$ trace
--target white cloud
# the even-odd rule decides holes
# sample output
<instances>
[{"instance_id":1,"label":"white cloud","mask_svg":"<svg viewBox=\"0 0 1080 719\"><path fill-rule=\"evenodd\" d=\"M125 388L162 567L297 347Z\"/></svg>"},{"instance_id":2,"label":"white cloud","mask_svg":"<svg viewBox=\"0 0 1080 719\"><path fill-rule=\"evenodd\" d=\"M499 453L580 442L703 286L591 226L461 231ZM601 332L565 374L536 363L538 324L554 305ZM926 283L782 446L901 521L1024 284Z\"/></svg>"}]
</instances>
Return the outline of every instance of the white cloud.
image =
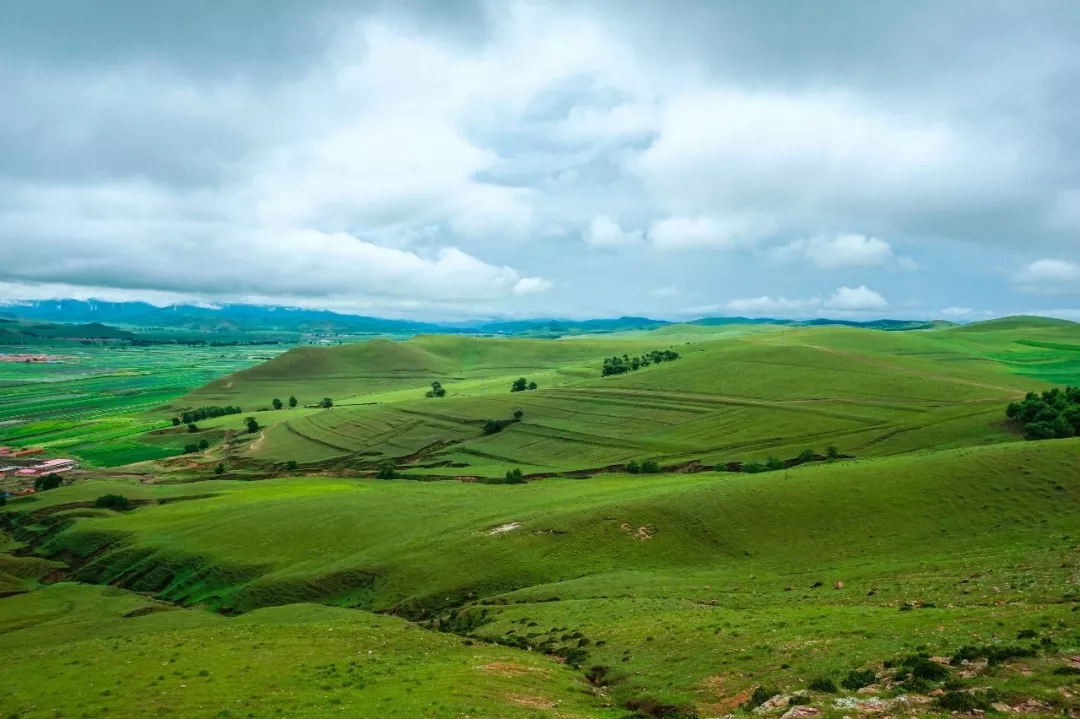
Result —
<instances>
[{"instance_id":1,"label":"white cloud","mask_svg":"<svg viewBox=\"0 0 1080 719\"><path fill-rule=\"evenodd\" d=\"M514 294L519 296L545 292L552 288L553 284L551 281L542 278L532 277L527 277L519 280L514 286L513 290Z\"/></svg>"},{"instance_id":2,"label":"white cloud","mask_svg":"<svg viewBox=\"0 0 1080 719\"><path fill-rule=\"evenodd\" d=\"M962 321L972 321L980 319L986 319L994 316L993 312L982 310L978 310L966 307L949 307L942 310L938 313L939 317L951 320Z\"/></svg>"},{"instance_id":3,"label":"white cloud","mask_svg":"<svg viewBox=\"0 0 1080 719\"><path fill-rule=\"evenodd\" d=\"M635 244L641 241L642 235L641 231L625 231L614 221L606 215L597 215L583 233L583 240L588 244L599 247L613 247L617 246Z\"/></svg>"},{"instance_id":4,"label":"white cloud","mask_svg":"<svg viewBox=\"0 0 1080 719\"><path fill-rule=\"evenodd\" d=\"M648 237L655 247L662 249L674 249L712 247L722 249L727 249L752 244L765 233L765 223L755 218L739 215L724 217L702 216L693 217L673 216L653 223L648 232Z\"/></svg>"},{"instance_id":5,"label":"white cloud","mask_svg":"<svg viewBox=\"0 0 1080 719\"><path fill-rule=\"evenodd\" d=\"M862 267L894 264L903 269L913 269L918 266L909 258L897 258L888 242L865 235L848 233L832 236L817 236L795 240L787 244L771 249L770 254L775 260L787 262L805 260L821 269L833 269L845 267Z\"/></svg>"},{"instance_id":6,"label":"white cloud","mask_svg":"<svg viewBox=\"0 0 1080 719\"><path fill-rule=\"evenodd\" d=\"M782 296L766 296L733 300L727 303L726 309L732 312L754 316L806 317L819 314L843 317L856 317L884 309L887 305L886 300L879 294L863 285L856 288L840 287L829 297L823 301L820 297L798 298L792 299Z\"/></svg>"},{"instance_id":7,"label":"white cloud","mask_svg":"<svg viewBox=\"0 0 1080 719\"><path fill-rule=\"evenodd\" d=\"M878 293L869 289L864 284L856 288L841 287L823 304L824 308L828 309L857 312L863 312L884 309L888 304L884 297Z\"/></svg>"},{"instance_id":8,"label":"white cloud","mask_svg":"<svg viewBox=\"0 0 1080 719\"><path fill-rule=\"evenodd\" d=\"M1063 294L1080 293L1080 264L1070 261L1058 259L1041 259L1030 263L1013 278L1020 290L1031 294Z\"/></svg>"},{"instance_id":9,"label":"white cloud","mask_svg":"<svg viewBox=\"0 0 1080 719\"><path fill-rule=\"evenodd\" d=\"M648 296L659 299L665 299L674 297L678 295L678 290L674 287L665 287L661 288L657 288L649 291Z\"/></svg>"},{"instance_id":10,"label":"white cloud","mask_svg":"<svg viewBox=\"0 0 1080 719\"><path fill-rule=\"evenodd\" d=\"M821 298L791 299L781 296L775 297L765 296L755 298L739 299L728 302L726 308L731 311L742 314L749 314L759 316L763 314L776 313L788 315L793 314L801 314L818 308L821 304Z\"/></svg>"}]
</instances>

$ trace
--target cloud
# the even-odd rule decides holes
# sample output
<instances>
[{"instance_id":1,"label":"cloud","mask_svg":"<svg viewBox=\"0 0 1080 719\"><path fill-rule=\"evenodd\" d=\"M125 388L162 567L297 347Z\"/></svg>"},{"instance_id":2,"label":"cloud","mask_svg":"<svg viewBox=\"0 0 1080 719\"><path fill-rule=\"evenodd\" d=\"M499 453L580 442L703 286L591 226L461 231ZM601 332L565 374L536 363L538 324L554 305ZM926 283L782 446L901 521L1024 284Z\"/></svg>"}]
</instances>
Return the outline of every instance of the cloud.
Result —
<instances>
[{"instance_id":1,"label":"cloud","mask_svg":"<svg viewBox=\"0 0 1080 719\"><path fill-rule=\"evenodd\" d=\"M823 307L828 309L857 312L880 310L888 306L886 300L878 293L869 289L864 284L856 288L841 287L824 303Z\"/></svg>"},{"instance_id":2,"label":"cloud","mask_svg":"<svg viewBox=\"0 0 1080 719\"><path fill-rule=\"evenodd\" d=\"M625 231L619 225L606 215L597 215L591 222L582 235L583 240L588 244L599 247L612 247L639 243L643 234L639 231Z\"/></svg>"},{"instance_id":3,"label":"cloud","mask_svg":"<svg viewBox=\"0 0 1080 719\"><path fill-rule=\"evenodd\" d=\"M982 310L978 310L966 307L954 307L946 308L937 313L939 317L958 321L972 321L990 318L994 316L993 312Z\"/></svg>"},{"instance_id":4,"label":"cloud","mask_svg":"<svg viewBox=\"0 0 1080 719\"><path fill-rule=\"evenodd\" d=\"M664 299L676 297L679 293L676 287L664 287L650 290L648 294L651 297L659 299Z\"/></svg>"},{"instance_id":5,"label":"cloud","mask_svg":"<svg viewBox=\"0 0 1080 719\"><path fill-rule=\"evenodd\" d=\"M514 286L513 289L514 294L519 296L545 292L553 287L553 283L546 279L534 277L521 278Z\"/></svg>"},{"instance_id":6,"label":"cloud","mask_svg":"<svg viewBox=\"0 0 1080 719\"><path fill-rule=\"evenodd\" d=\"M1051 295L1080 293L1080 264L1070 261L1058 259L1041 259L1032 262L1013 277L1014 281L1021 291L1032 294L1042 294Z\"/></svg>"},{"instance_id":7,"label":"cloud","mask_svg":"<svg viewBox=\"0 0 1080 719\"><path fill-rule=\"evenodd\" d=\"M836 316L856 316L885 309L888 305L885 299L879 294L863 285L856 288L840 287L829 297L823 301L820 297L790 299L783 296L762 296L754 298L732 300L726 304L726 309L732 312L754 316L806 317L815 314L822 314Z\"/></svg>"},{"instance_id":8,"label":"cloud","mask_svg":"<svg viewBox=\"0 0 1080 719\"><path fill-rule=\"evenodd\" d=\"M771 250L769 255L778 261L789 262L804 260L821 269L833 269L847 267L861 267L894 265L902 269L915 269L918 265L909 258L899 258L895 255L889 243L874 237L857 234L842 234L833 236L817 236L795 240Z\"/></svg>"},{"instance_id":9,"label":"cloud","mask_svg":"<svg viewBox=\"0 0 1080 719\"><path fill-rule=\"evenodd\" d=\"M764 223L754 218L736 215L722 218L709 216L688 217L680 216L672 216L653 223L648 232L648 237L654 246L661 249L677 249L711 247L721 249L728 249L751 244L759 238L763 232Z\"/></svg>"},{"instance_id":10,"label":"cloud","mask_svg":"<svg viewBox=\"0 0 1080 719\"><path fill-rule=\"evenodd\" d=\"M790 314L799 314L819 308L821 304L820 298L795 299L788 299L782 296L775 297L767 296L733 300L727 303L726 308L731 311L742 314L760 315L769 313Z\"/></svg>"}]
</instances>

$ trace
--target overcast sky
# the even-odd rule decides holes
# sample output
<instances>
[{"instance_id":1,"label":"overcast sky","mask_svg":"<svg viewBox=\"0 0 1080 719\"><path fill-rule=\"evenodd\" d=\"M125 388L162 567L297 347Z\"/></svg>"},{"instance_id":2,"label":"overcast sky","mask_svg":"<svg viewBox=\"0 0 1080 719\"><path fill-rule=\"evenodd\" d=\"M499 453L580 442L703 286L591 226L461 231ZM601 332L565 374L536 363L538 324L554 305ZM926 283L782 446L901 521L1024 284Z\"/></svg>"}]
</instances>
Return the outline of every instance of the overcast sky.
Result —
<instances>
[{"instance_id":1,"label":"overcast sky","mask_svg":"<svg viewBox=\"0 0 1080 719\"><path fill-rule=\"evenodd\" d=\"M413 2L13 0L0 4L0 300L59 297L288 304L386 316L443 319L488 316L805 316L976 319L998 314L1037 312L1080 319L1080 3L1042 1L614 0L607 2Z\"/></svg>"}]
</instances>

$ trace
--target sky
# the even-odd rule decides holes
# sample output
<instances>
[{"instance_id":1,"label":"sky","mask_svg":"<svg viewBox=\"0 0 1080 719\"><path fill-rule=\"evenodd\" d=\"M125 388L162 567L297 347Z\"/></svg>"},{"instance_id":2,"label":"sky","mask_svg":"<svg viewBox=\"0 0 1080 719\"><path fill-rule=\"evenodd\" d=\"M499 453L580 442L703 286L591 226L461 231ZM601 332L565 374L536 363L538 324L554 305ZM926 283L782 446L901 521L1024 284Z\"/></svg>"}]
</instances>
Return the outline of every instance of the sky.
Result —
<instances>
[{"instance_id":1,"label":"sky","mask_svg":"<svg viewBox=\"0 0 1080 719\"><path fill-rule=\"evenodd\" d=\"M547 0L356 2L333 0L41 0L0 3L0 301L62 298L292 305L380 316L438 320L485 317L746 316L977 320L1006 314L1035 313L1080 319L1080 4L1070 0L913 0L903 3L827 0Z\"/></svg>"}]
</instances>

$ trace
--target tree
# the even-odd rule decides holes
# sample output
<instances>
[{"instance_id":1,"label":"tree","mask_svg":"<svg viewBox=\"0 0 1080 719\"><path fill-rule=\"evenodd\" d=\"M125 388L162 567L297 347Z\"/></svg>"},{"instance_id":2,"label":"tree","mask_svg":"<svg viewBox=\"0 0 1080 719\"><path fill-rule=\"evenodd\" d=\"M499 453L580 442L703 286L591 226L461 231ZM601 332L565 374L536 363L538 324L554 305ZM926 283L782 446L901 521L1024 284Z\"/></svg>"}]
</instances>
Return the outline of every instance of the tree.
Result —
<instances>
[{"instance_id":1,"label":"tree","mask_svg":"<svg viewBox=\"0 0 1080 719\"><path fill-rule=\"evenodd\" d=\"M298 462L295 460L290 460L286 462L286 470L291 471L296 471L298 468Z\"/></svg>"},{"instance_id":2,"label":"tree","mask_svg":"<svg viewBox=\"0 0 1080 719\"><path fill-rule=\"evenodd\" d=\"M528 382L526 378L523 377L518 379L513 382L511 388L511 392L518 392L525 391L528 386Z\"/></svg>"},{"instance_id":3,"label":"tree","mask_svg":"<svg viewBox=\"0 0 1080 719\"><path fill-rule=\"evenodd\" d=\"M525 483L522 472L519 467L514 469L506 472L505 481L508 484L520 484Z\"/></svg>"},{"instance_id":4,"label":"tree","mask_svg":"<svg viewBox=\"0 0 1080 719\"><path fill-rule=\"evenodd\" d=\"M641 470L640 466L636 460L631 460L627 465L627 471L632 474L638 474Z\"/></svg>"},{"instance_id":5,"label":"tree","mask_svg":"<svg viewBox=\"0 0 1080 719\"><path fill-rule=\"evenodd\" d=\"M644 473L660 473L660 468L656 460L650 459L645 459L641 464L641 471Z\"/></svg>"},{"instance_id":6,"label":"tree","mask_svg":"<svg viewBox=\"0 0 1080 719\"><path fill-rule=\"evenodd\" d=\"M780 470L785 468L785 464L782 460L770 455L766 460L764 467L765 471L773 471Z\"/></svg>"},{"instance_id":7,"label":"tree","mask_svg":"<svg viewBox=\"0 0 1080 719\"><path fill-rule=\"evenodd\" d=\"M524 413L521 409L517 409L513 411L513 418L519 422L522 418Z\"/></svg>"},{"instance_id":8,"label":"tree","mask_svg":"<svg viewBox=\"0 0 1080 719\"><path fill-rule=\"evenodd\" d=\"M130 501L125 497L121 495L111 494L107 494L97 498L94 504L95 508L112 509L118 511L123 511L130 508Z\"/></svg>"},{"instance_id":9,"label":"tree","mask_svg":"<svg viewBox=\"0 0 1080 719\"><path fill-rule=\"evenodd\" d=\"M742 467L742 471L746 473L755 474L764 471L764 467L761 463L754 461L743 463Z\"/></svg>"},{"instance_id":10,"label":"tree","mask_svg":"<svg viewBox=\"0 0 1080 719\"><path fill-rule=\"evenodd\" d=\"M220 463L216 466L214 471L216 475L222 475L226 470L224 463Z\"/></svg>"},{"instance_id":11,"label":"tree","mask_svg":"<svg viewBox=\"0 0 1080 719\"><path fill-rule=\"evenodd\" d=\"M528 385L528 390L536 390L538 387L537 383L534 381L530 381Z\"/></svg>"},{"instance_id":12,"label":"tree","mask_svg":"<svg viewBox=\"0 0 1080 719\"><path fill-rule=\"evenodd\" d=\"M185 445L183 450L184 454L191 454L196 453L200 450L198 444L191 443Z\"/></svg>"},{"instance_id":13,"label":"tree","mask_svg":"<svg viewBox=\"0 0 1080 719\"><path fill-rule=\"evenodd\" d=\"M207 439L203 438L198 442L198 447L200 451L206 451L209 447L209 443Z\"/></svg>"},{"instance_id":14,"label":"tree","mask_svg":"<svg viewBox=\"0 0 1080 719\"><path fill-rule=\"evenodd\" d=\"M811 449L805 449L799 454L797 458L800 463L804 463L808 462L813 461L815 457L815 452Z\"/></svg>"},{"instance_id":15,"label":"tree","mask_svg":"<svg viewBox=\"0 0 1080 719\"><path fill-rule=\"evenodd\" d=\"M191 423L187 424L187 431L190 433L195 433L199 431L199 428L194 423Z\"/></svg>"},{"instance_id":16,"label":"tree","mask_svg":"<svg viewBox=\"0 0 1080 719\"><path fill-rule=\"evenodd\" d=\"M835 445L829 445L826 451L826 455L829 460L836 460L840 458L840 453Z\"/></svg>"},{"instance_id":17,"label":"tree","mask_svg":"<svg viewBox=\"0 0 1080 719\"><path fill-rule=\"evenodd\" d=\"M297 398L294 396L290 396L288 400L288 404L290 408L294 408L297 406L298 402Z\"/></svg>"},{"instance_id":18,"label":"tree","mask_svg":"<svg viewBox=\"0 0 1080 719\"><path fill-rule=\"evenodd\" d=\"M375 478L387 480L394 479L397 475L395 462L391 458L378 463Z\"/></svg>"},{"instance_id":19,"label":"tree","mask_svg":"<svg viewBox=\"0 0 1080 719\"><path fill-rule=\"evenodd\" d=\"M34 486L35 491L46 491L54 489L62 485L62 477L58 474L54 473L50 473L44 476L40 476L35 479Z\"/></svg>"},{"instance_id":20,"label":"tree","mask_svg":"<svg viewBox=\"0 0 1080 719\"><path fill-rule=\"evenodd\" d=\"M284 407L282 401L278 398L274 398L272 401L272 405L274 410L280 410Z\"/></svg>"},{"instance_id":21,"label":"tree","mask_svg":"<svg viewBox=\"0 0 1080 719\"><path fill-rule=\"evenodd\" d=\"M483 434L488 435L500 432L503 428L502 423L496 420L487 420L483 427Z\"/></svg>"},{"instance_id":22,"label":"tree","mask_svg":"<svg viewBox=\"0 0 1080 719\"><path fill-rule=\"evenodd\" d=\"M253 417L249 417L244 420L248 433L256 433L259 429L259 425L257 420Z\"/></svg>"},{"instance_id":23,"label":"tree","mask_svg":"<svg viewBox=\"0 0 1080 719\"><path fill-rule=\"evenodd\" d=\"M172 419L172 423L174 427L178 427L181 423L181 421L180 417L174 416Z\"/></svg>"},{"instance_id":24,"label":"tree","mask_svg":"<svg viewBox=\"0 0 1080 719\"><path fill-rule=\"evenodd\" d=\"M332 408L333 404L332 399L328 397L324 397L320 403L320 406L326 409Z\"/></svg>"},{"instance_id":25,"label":"tree","mask_svg":"<svg viewBox=\"0 0 1080 719\"><path fill-rule=\"evenodd\" d=\"M441 382L436 381L431 382L431 390L428 391L425 396L430 398L434 397L437 398L444 397L446 393L445 389L441 386Z\"/></svg>"}]
</instances>

